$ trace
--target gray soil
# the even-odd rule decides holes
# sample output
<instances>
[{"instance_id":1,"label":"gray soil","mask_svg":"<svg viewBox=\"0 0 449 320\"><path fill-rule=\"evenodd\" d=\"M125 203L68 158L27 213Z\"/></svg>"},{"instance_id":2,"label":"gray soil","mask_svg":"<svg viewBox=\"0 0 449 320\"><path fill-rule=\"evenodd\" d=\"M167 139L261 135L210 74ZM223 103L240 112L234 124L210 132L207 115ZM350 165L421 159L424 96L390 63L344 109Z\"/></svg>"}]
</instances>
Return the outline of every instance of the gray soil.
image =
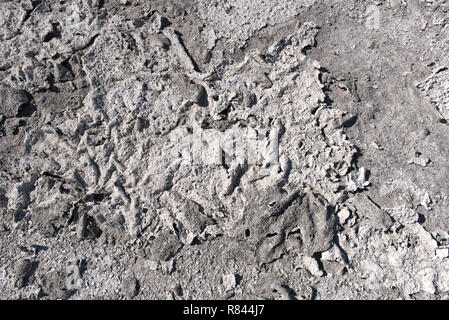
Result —
<instances>
[{"instance_id":1,"label":"gray soil","mask_svg":"<svg viewBox=\"0 0 449 320\"><path fill-rule=\"evenodd\" d=\"M449 0L328 1L320 0L135 0L0 0L0 299L449 299ZM216 147L212 138L222 138Z\"/></svg>"}]
</instances>

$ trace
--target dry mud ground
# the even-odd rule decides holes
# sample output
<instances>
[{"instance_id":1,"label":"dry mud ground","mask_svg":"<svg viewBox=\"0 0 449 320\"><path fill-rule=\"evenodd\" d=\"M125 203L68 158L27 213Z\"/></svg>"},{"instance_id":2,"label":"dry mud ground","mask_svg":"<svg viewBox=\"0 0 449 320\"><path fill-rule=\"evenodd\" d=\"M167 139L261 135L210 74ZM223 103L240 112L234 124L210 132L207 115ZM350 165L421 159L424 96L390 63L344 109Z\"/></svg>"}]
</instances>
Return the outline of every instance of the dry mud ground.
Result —
<instances>
[{"instance_id":1,"label":"dry mud ground","mask_svg":"<svg viewBox=\"0 0 449 320\"><path fill-rule=\"evenodd\" d=\"M0 299L449 299L449 126L449 2L441 0L330 1L310 0L197 0L143 1L125 0L22 1L0 0Z\"/></svg>"}]
</instances>

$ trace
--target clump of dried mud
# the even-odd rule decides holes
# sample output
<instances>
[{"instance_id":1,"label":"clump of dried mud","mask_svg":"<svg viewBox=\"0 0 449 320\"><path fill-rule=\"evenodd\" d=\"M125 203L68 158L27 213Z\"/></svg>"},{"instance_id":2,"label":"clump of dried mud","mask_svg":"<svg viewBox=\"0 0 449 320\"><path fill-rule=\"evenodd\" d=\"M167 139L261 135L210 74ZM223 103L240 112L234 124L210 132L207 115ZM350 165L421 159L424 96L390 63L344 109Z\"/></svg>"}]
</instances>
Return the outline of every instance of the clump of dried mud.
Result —
<instances>
[{"instance_id":1,"label":"clump of dried mud","mask_svg":"<svg viewBox=\"0 0 449 320\"><path fill-rule=\"evenodd\" d=\"M447 48L449 40L447 1L300 1L95 1L22 1L0 1L0 285L2 299L394 299L448 299L449 287L448 159L449 79Z\"/></svg>"}]
</instances>

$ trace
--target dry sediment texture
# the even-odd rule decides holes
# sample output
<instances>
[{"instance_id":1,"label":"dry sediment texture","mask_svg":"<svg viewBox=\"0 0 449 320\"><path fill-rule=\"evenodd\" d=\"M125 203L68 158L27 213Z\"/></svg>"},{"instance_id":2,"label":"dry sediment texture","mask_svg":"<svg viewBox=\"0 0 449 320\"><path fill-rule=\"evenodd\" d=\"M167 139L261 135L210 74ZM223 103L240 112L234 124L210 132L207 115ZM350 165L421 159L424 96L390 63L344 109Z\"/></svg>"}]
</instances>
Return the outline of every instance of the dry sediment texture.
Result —
<instances>
[{"instance_id":1,"label":"dry sediment texture","mask_svg":"<svg viewBox=\"0 0 449 320\"><path fill-rule=\"evenodd\" d=\"M448 234L444 224L430 232L423 221L422 209L439 212L447 206L447 197L411 185L410 200L383 207L372 199L370 172L358 161L368 147L354 143L363 139L346 135L358 118L347 110L354 104L364 103L364 93L353 80L334 74L308 53L316 46L321 27L313 21L294 21L304 12L323 5L318 1L193 1L190 6L178 1L162 6L157 1L0 1L3 24L0 29L0 123L1 127L0 206L1 218L0 283L3 298L150 298L154 299L223 298L445 298L449 290ZM442 118L448 120L447 67L441 67L414 84ZM426 168L434 155L415 150L408 165ZM279 25L280 34L261 41L253 40ZM391 181L384 187L396 190L407 185L407 179ZM215 137L227 138L214 146ZM189 34L193 25L199 32ZM378 151L384 148L373 141Z\"/></svg>"}]
</instances>

